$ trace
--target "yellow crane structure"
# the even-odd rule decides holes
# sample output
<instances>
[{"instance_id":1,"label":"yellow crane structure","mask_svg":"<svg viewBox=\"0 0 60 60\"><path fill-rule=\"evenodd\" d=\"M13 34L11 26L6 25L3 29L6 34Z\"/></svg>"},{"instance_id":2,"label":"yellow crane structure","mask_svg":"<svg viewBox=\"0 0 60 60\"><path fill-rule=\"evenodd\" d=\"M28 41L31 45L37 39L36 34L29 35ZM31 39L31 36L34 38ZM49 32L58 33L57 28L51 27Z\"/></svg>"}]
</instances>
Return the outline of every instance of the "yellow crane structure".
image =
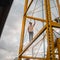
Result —
<instances>
[{"instance_id":1,"label":"yellow crane structure","mask_svg":"<svg viewBox=\"0 0 60 60\"><path fill-rule=\"evenodd\" d=\"M42 18L32 17L34 16L28 16L27 13L34 0L30 0L30 3L29 0L25 0L24 11L24 13L22 23L22 28L21 33L20 44L19 51L18 60L22 60L22 58L24 58L28 59L26 58L31 59L35 59L39 60L37 59L42 60L60 60L60 38L57 38L56 41L56 48L55 45L53 34L53 29L54 27L59 28L60 28L60 23L58 23L52 20L51 8L50 1L51 0L44 0L44 6L45 12L46 20ZM44 31L46 31L47 41L48 44L46 57L44 58L42 58L38 57L40 58L36 57L30 56L32 57L28 56L22 56L23 53L33 44L36 40ZM30 19L32 19L38 21L46 23L45 24L43 27L43 29L42 27L34 37L30 43L23 49L24 36L25 26L27 18ZM59 0L56 0L56 2L58 10L59 18L60 16L60 7ZM55 53L55 49L57 48L58 49L58 53ZM56 58L56 55L58 55L58 58ZM29 5L28 3L29 1Z\"/></svg>"}]
</instances>

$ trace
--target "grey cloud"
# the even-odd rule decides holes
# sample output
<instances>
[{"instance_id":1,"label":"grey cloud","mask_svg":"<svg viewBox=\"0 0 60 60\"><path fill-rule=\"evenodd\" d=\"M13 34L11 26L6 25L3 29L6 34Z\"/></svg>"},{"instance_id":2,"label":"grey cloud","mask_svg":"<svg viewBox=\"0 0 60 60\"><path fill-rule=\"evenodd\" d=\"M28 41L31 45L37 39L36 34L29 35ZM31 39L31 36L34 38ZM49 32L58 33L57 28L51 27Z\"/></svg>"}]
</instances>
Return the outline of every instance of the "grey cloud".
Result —
<instances>
[{"instance_id":1,"label":"grey cloud","mask_svg":"<svg viewBox=\"0 0 60 60\"><path fill-rule=\"evenodd\" d=\"M12 60L16 57L14 57L14 53L13 52L9 52L3 49L0 49L0 60Z\"/></svg>"},{"instance_id":2,"label":"grey cloud","mask_svg":"<svg viewBox=\"0 0 60 60\"><path fill-rule=\"evenodd\" d=\"M23 2L24 0L21 0L21 1L20 0L14 0L14 2L11 8L11 9L9 14L6 23L5 23L4 30L3 30L2 36L1 36L1 39L0 39L0 60L13 60L13 57L16 57L18 53L18 48L19 48L19 40L20 40L21 21L22 21L22 15L23 15ZM12 57L12 56L14 56ZM19 2L20 1L20 2Z\"/></svg>"}]
</instances>

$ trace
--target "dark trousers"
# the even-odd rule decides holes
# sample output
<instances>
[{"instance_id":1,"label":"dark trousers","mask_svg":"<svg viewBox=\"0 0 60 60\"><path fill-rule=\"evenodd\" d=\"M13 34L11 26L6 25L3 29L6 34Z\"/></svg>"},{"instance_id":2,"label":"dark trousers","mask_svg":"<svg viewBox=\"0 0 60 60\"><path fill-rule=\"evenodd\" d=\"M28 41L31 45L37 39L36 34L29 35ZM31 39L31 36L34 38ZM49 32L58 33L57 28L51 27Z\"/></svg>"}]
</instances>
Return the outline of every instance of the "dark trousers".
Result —
<instances>
[{"instance_id":1,"label":"dark trousers","mask_svg":"<svg viewBox=\"0 0 60 60\"><path fill-rule=\"evenodd\" d=\"M33 38L33 32L29 32L29 40L30 42Z\"/></svg>"}]
</instances>

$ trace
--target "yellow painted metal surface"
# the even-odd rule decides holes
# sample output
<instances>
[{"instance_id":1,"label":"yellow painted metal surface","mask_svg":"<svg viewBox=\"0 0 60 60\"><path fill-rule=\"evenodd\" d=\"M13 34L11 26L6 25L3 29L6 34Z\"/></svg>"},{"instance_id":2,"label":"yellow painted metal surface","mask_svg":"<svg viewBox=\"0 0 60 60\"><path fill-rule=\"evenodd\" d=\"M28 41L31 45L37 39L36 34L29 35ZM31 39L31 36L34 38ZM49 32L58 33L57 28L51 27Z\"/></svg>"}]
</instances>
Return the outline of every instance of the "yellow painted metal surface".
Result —
<instances>
[{"instance_id":1,"label":"yellow painted metal surface","mask_svg":"<svg viewBox=\"0 0 60 60\"><path fill-rule=\"evenodd\" d=\"M55 60L54 47L54 43L53 34L51 22L52 18L51 17L51 13L50 4L50 0L45 0L45 8L46 14L46 18L47 30L46 31L47 35L48 45L47 58L45 59L50 60Z\"/></svg>"},{"instance_id":2,"label":"yellow painted metal surface","mask_svg":"<svg viewBox=\"0 0 60 60\"><path fill-rule=\"evenodd\" d=\"M58 54L58 58L59 56L58 60L60 60L60 38L57 38L57 44Z\"/></svg>"},{"instance_id":3,"label":"yellow painted metal surface","mask_svg":"<svg viewBox=\"0 0 60 60\"><path fill-rule=\"evenodd\" d=\"M30 4L28 6L28 0L25 0L24 11L23 19L22 22L22 26L21 37L20 42L19 53L18 60L21 60L21 58L30 58L28 59L32 58L30 59L43 60L57 60L55 58L55 54L57 54L53 51L55 50L54 44L53 33L53 29L51 28L55 27L60 28L60 24L56 22L53 22L52 19L51 11L50 4L50 0L44 0L45 5L44 3L45 7L46 20L45 20L41 18L37 18L32 16L28 16L27 13L27 12L29 9L33 1L34 0L31 0ZM33 57L27 56L22 56L22 55L34 42L46 29L46 33L48 42L48 46L47 51L48 49L47 54L47 55L46 59L42 58ZM46 24L43 28L42 27L40 31L38 31L38 32L34 37L30 43L26 46L24 50L23 49L24 33L25 27L26 18L35 20L43 22L47 23ZM60 43L59 45L60 39L60 37L57 41L57 45L59 56L60 59L60 45L59 47ZM57 4L59 12L58 11L60 17L60 12L59 8L58 1L56 0L57 2Z\"/></svg>"},{"instance_id":4,"label":"yellow painted metal surface","mask_svg":"<svg viewBox=\"0 0 60 60\"><path fill-rule=\"evenodd\" d=\"M58 9L58 12L60 18L60 7L59 0L56 0L57 5Z\"/></svg>"},{"instance_id":5,"label":"yellow painted metal surface","mask_svg":"<svg viewBox=\"0 0 60 60\"><path fill-rule=\"evenodd\" d=\"M53 28L54 27L60 28L60 23L55 22L51 22Z\"/></svg>"},{"instance_id":6,"label":"yellow painted metal surface","mask_svg":"<svg viewBox=\"0 0 60 60\"><path fill-rule=\"evenodd\" d=\"M34 17L30 16L26 16L26 18L27 18L39 21L44 22L46 22L46 20L39 18Z\"/></svg>"},{"instance_id":7,"label":"yellow painted metal surface","mask_svg":"<svg viewBox=\"0 0 60 60\"><path fill-rule=\"evenodd\" d=\"M26 20L26 16L25 18L26 13L23 17L22 23L22 27L23 27L21 31L21 35L20 42L19 53L19 54L23 51L23 47L24 35L25 26ZM27 8L28 2L28 0L25 0L24 12L25 13ZM18 60L22 60L21 59L18 55Z\"/></svg>"},{"instance_id":8,"label":"yellow painted metal surface","mask_svg":"<svg viewBox=\"0 0 60 60\"><path fill-rule=\"evenodd\" d=\"M21 58L24 58L33 59L36 60L34 59L39 60L43 60L44 58L35 57L29 56L21 56Z\"/></svg>"}]
</instances>

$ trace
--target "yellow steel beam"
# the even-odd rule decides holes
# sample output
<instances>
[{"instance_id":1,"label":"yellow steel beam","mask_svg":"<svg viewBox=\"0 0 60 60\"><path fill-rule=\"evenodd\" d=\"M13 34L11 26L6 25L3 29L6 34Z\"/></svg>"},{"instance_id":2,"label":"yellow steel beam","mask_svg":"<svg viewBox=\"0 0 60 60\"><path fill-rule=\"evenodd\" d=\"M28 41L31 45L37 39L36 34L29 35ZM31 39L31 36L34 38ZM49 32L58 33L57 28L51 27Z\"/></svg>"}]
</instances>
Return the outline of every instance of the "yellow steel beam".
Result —
<instances>
[{"instance_id":1,"label":"yellow steel beam","mask_svg":"<svg viewBox=\"0 0 60 60\"><path fill-rule=\"evenodd\" d=\"M45 6L46 18L47 30L46 29L48 43L48 47L47 56L46 60L55 60L54 47L54 45L53 34L51 22L52 20L50 7L50 0L45 0Z\"/></svg>"},{"instance_id":2,"label":"yellow steel beam","mask_svg":"<svg viewBox=\"0 0 60 60\"><path fill-rule=\"evenodd\" d=\"M23 49L23 45L24 35L25 26L26 18L27 17L23 16L22 25L21 35L20 44L19 51L19 55L21 53ZM28 0L25 0L24 11L25 12L27 8L28 2ZM21 60L20 56L19 58L18 56L18 60ZM26 14L25 13L25 15L26 15Z\"/></svg>"},{"instance_id":3,"label":"yellow steel beam","mask_svg":"<svg viewBox=\"0 0 60 60\"><path fill-rule=\"evenodd\" d=\"M34 0L31 0L31 1L24 14L25 15L30 7L33 1Z\"/></svg>"},{"instance_id":4,"label":"yellow steel beam","mask_svg":"<svg viewBox=\"0 0 60 60\"><path fill-rule=\"evenodd\" d=\"M19 55L20 56L29 48L38 37L45 31L46 27L46 24L34 37L31 41L26 47Z\"/></svg>"},{"instance_id":5,"label":"yellow steel beam","mask_svg":"<svg viewBox=\"0 0 60 60\"><path fill-rule=\"evenodd\" d=\"M28 59L26 58L31 59L36 59L43 60L44 58L35 57L27 56L21 56L21 58L25 58Z\"/></svg>"},{"instance_id":6,"label":"yellow steel beam","mask_svg":"<svg viewBox=\"0 0 60 60\"><path fill-rule=\"evenodd\" d=\"M59 0L56 0L57 5L58 9L58 12L60 18L60 7Z\"/></svg>"},{"instance_id":7,"label":"yellow steel beam","mask_svg":"<svg viewBox=\"0 0 60 60\"><path fill-rule=\"evenodd\" d=\"M30 16L26 16L26 18L27 18L39 21L44 22L46 22L46 20L39 18Z\"/></svg>"},{"instance_id":8,"label":"yellow steel beam","mask_svg":"<svg viewBox=\"0 0 60 60\"><path fill-rule=\"evenodd\" d=\"M55 27L60 28L60 23L55 22L51 22L52 26Z\"/></svg>"},{"instance_id":9,"label":"yellow steel beam","mask_svg":"<svg viewBox=\"0 0 60 60\"><path fill-rule=\"evenodd\" d=\"M43 41L46 35L44 35L43 38L38 41L32 48L33 48L39 43ZM42 53L44 52L40 52L38 53Z\"/></svg>"},{"instance_id":10,"label":"yellow steel beam","mask_svg":"<svg viewBox=\"0 0 60 60\"><path fill-rule=\"evenodd\" d=\"M57 38L57 44L58 52L59 60L60 60L60 38Z\"/></svg>"}]
</instances>

